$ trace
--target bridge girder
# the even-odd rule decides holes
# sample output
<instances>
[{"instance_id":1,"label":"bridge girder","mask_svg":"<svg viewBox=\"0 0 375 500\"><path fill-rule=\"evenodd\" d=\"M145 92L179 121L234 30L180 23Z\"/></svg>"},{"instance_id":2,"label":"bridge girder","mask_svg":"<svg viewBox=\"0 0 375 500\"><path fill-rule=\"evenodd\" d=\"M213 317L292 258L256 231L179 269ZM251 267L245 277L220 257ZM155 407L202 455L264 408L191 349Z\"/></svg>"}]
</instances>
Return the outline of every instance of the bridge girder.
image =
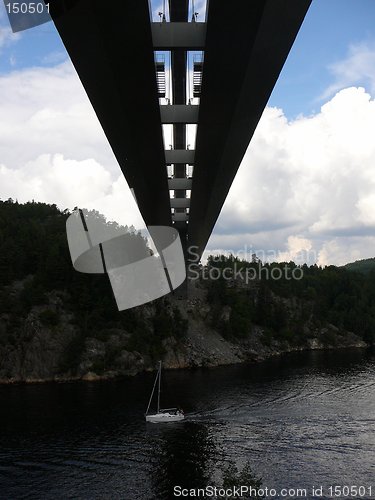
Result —
<instances>
[{"instance_id":1,"label":"bridge girder","mask_svg":"<svg viewBox=\"0 0 375 500\"><path fill-rule=\"evenodd\" d=\"M129 186L133 189L139 209L147 226L158 225L172 225L169 195L156 78L149 8L147 0L122 0L103 5L103 0L81 0L77 1L55 0L50 5L51 16L95 111Z\"/></svg>"},{"instance_id":2,"label":"bridge girder","mask_svg":"<svg viewBox=\"0 0 375 500\"><path fill-rule=\"evenodd\" d=\"M50 3L51 15L128 183L133 190L146 225L172 225L171 204L166 167L169 158L184 159L181 163L174 163L175 199L186 198L186 157L194 153L186 151L186 118L180 118L196 111L177 108L186 104L187 47L172 51L173 106L161 112L156 80L153 37L147 0L120 0L104 6L101 0L56 0ZM175 202L174 226L179 229L184 246L195 246L202 253L216 222L236 173L310 4L312 0L233 0L229 6L223 6L223 2L211 1L208 8L202 84L199 109L193 175L188 215L185 201ZM189 0L169 0L170 20L174 23L187 23ZM165 152L162 132L162 122L172 120L175 152Z\"/></svg>"}]
</instances>

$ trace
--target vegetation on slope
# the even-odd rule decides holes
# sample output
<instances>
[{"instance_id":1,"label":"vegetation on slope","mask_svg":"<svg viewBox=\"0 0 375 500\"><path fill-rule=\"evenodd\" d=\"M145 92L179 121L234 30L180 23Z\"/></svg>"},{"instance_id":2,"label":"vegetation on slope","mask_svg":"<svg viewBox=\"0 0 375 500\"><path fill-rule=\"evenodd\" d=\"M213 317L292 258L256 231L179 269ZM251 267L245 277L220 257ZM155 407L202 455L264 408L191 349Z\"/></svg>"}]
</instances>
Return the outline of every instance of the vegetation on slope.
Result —
<instances>
[{"instance_id":1,"label":"vegetation on slope","mask_svg":"<svg viewBox=\"0 0 375 500\"><path fill-rule=\"evenodd\" d=\"M344 266L347 270L360 272L364 274L370 273L370 272L375 270L375 258L368 258L370 259L365 259L354 261L356 262L349 263Z\"/></svg>"},{"instance_id":2,"label":"vegetation on slope","mask_svg":"<svg viewBox=\"0 0 375 500\"><path fill-rule=\"evenodd\" d=\"M54 205L32 202L22 204L8 200L0 202L0 378L14 377L24 379L35 372L34 377L47 377L50 372L54 375L79 376L88 371L100 374L139 363L138 371L164 356L172 338L177 351L188 331L187 315L192 308L191 303L166 298L126 311L118 312L109 281L106 276L79 273L73 269L67 243L65 226L69 211L61 211ZM193 328L199 323L201 331L212 328L228 340L236 343L251 338L256 330L261 333L258 346L272 346L275 341L287 346L306 346L306 340L315 336L319 329L326 329L322 342L330 346L341 343L345 332L352 332L369 343L374 343L375 321L375 270L364 273L336 267L303 266L299 269L293 262L278 264L263 264L258 261L251 262L220 256L219 259L211 257L194 286L204 291L204 297L191 316ZM235 279L204 279L203 272L214 269L235 268L249 270L255 278L246 283ZM261 271L284 269L291 271L298 269L303 279L265 279ZM127 228L130 237L139 239L145 245L142 235L133 228Z\"/></svg>"},{"instance_id":3,"label":"vegetation on slope","mask_svg":"<svg viewBox=\"0 0 375 500\"><path fill-rule=\"evenodd\" d=\"M145 317L145 310L141 308L123 311L118 311L107 276L80 273L74 270L69 253L65 229L69 211L61 211L54 205L32 202L21 204L9 200L0 202L0 316L3 320L0 326L0 345L15 344L20 340L25 320L32 309L49 303L49 293L58 290L63 303L63 308L60 312L58 307L47 308L39 313L38 321L44 326L55 329L61 319L60 314L69 315L75 330L75 334L66 347L64 357L60 364L60 372L73 371L78 365L88 337L105 341L113 330L121 330L127 333L126 341L117 343L116 348L95 366L98 372L102 371L104 366L110 366L121 349L140 352L156 360L164 354L163 341L177 331L183 336L187 326L178 309L169 307L165 301L161 300L153 302L149 317ZM131 227L128 230L131 237L141 239L146 244L141 234ZM21 287L14 286L18 281L23 282ZM105 219L98 212L96 216Z\"/></svg>"},{"instance_id":4,"label":"vegetation on slope","mask_svg":"<svg viewBox=\"0 0 375 500\"><path fill-rule=\"evenodd\" d=\"M220 329L225 337L245 336L253 324L264 327L266 343L268 337L275 337L295 344L304 343L305 331L304 326L312 317L317 325L332 324L339 329L354 333L369 343L373 343L375 338L375 269L366 274L349 271L345 268L331 266L323 267L302 265L297 276L302 279L291 279L292 271L298 267L293 262L266 264L242 261L234 257L222 255L208 259L207 267L222 269L233 268L233 275L241 270L252 269L250 276L256 275L256 279L248 280L247 284L240 280L232 286L218 273L219 279L201 281L208 290L207 300L216 311L212 316L214 326ZM230 317L224 319L219 313L227 305L230 309ZM273 275L280 279L263 279ZM271 272L277 268L280 272Z\"/></svg>"}]
</instances>

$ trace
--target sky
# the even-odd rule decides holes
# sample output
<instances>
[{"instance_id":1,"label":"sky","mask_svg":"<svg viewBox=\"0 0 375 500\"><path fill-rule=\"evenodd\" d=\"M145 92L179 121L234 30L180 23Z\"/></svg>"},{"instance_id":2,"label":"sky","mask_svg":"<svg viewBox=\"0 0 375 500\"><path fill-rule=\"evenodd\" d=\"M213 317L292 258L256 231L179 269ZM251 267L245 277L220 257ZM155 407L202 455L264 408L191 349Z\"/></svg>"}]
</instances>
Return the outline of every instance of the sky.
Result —
<instances>
[{"instance_id":1,"label":"sky","mask_svg":"<svg viewBox=\"0 0 375 500\"><path fill-rule=\"evenodd\" d=\"M340 265L354 260L375 256L375 2L371 0L313 0L312 4L242 162L207 247L208 252L256 253L266 259ZM32 200L55 203L62 209L78 207L94 208L123 224L144 226L134 200L80 82L52 22L14 35L11 31L3 3L0 3L0 199L14 198L21 202ZM196 10L201 10L201 3L196 2Z\"/></svg>"}]
</instances>

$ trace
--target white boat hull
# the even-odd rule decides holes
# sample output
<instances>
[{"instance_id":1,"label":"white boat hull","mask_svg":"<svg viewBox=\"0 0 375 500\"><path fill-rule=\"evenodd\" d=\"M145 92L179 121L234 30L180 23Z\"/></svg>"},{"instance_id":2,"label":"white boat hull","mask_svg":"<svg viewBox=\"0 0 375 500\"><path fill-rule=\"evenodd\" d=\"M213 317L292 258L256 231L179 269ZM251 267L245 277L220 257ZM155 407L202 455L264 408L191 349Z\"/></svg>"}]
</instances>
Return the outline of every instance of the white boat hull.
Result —
<instances>
[{"instance_id":1,"label":"white boat hull","mask_svg":"<svg viewBox=\"0 0 375 500\"><path fill-rule=\"evenodd\" d=\"M167 413L160 413L148 415L145 416L147 422L158 423L175 422L180 421L184 419L184 415L182 414L172 414L165 412Z\"/></svg>"}]
</instances>

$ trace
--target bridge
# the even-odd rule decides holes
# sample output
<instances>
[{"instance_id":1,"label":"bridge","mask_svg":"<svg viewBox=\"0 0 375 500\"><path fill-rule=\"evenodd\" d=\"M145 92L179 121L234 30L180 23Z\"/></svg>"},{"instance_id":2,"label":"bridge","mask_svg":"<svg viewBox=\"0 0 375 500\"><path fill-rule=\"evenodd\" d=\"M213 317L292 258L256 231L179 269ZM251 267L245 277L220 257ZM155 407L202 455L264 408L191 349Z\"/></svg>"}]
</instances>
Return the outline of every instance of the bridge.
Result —
<instances>
[{"instance_id":1,"label":"bridge","mask_svg":"<svg viewBox=\"0 0 375 500\"><path fill-rule=\"evenodd\" d=\"M154 20L148 0L117 0L106 2L99 0L54 0L50 5L51 16L80 78L125 177L133 192L146 226L160 225L173 226L178 229L184 249L196 246L196 253L202 255L242 159L312 0L207 0L204 20L195 14L193 1L186 0L169 0L158 17Z\"/></svg>"}]
</instances>

